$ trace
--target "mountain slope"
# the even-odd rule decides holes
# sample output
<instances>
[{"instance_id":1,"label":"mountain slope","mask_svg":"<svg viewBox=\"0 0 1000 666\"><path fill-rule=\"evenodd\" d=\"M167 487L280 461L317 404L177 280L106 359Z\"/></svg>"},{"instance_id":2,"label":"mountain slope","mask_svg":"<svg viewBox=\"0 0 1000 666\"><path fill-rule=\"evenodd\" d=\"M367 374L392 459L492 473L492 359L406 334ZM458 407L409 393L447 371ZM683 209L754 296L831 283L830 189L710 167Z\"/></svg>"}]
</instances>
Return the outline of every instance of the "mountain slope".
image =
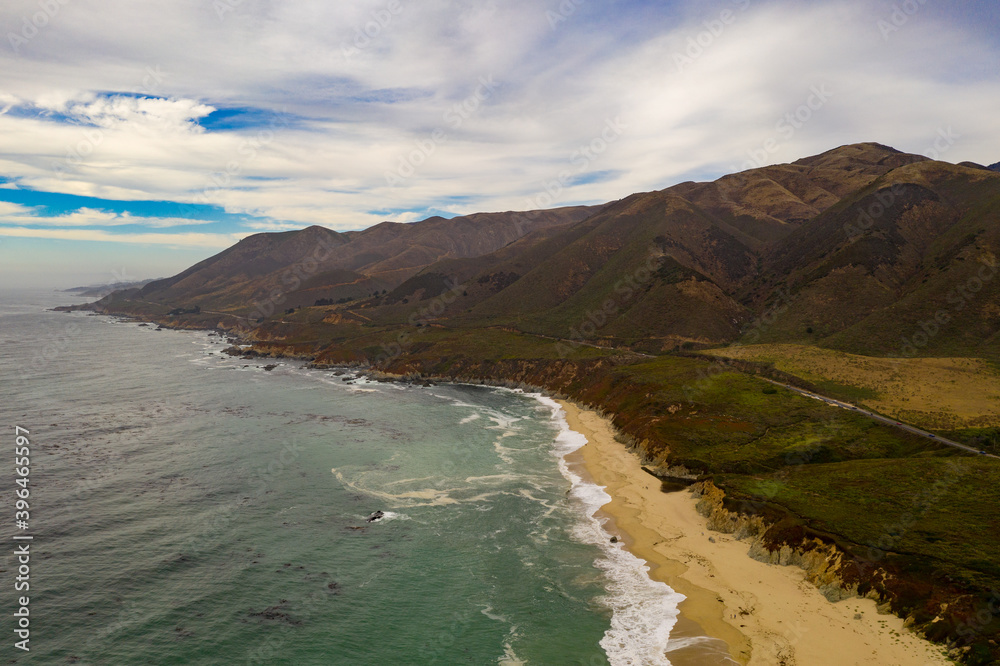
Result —
<instances>
[{"instance_id":1,"label":"mountain slope","mask_svg":"<svg viewBox=\"0 0 1000 666\"><path fill-rule=\"evenodd\" d=\"M951 354L996 356L1000 303L993 268L1000 251L1000 175L976 165L954 165L900 152L875 142L837 148L790 164L771 166L722 177L711 183L683 183L661 191L635 194L602 207L579 207L529 213L477 214L451 220L433 218L411 225L385 223L364 231L340 234L318 227L290 233L256 235L175 277L109 298L105 305L133 298L130 308L190 308L250 315L253 320L280 317L287 308L319 304L352 321L397 326L417 318L445 326L510 328L555 338L664 352L689 343L712 345L730 342L791 342L820 345L863 354Z\"/></svg>"},{"instance_id":2,"label":"mountain slope","mask_svg":"<svg viewBox=\"0 0 1000 666\"><path fill-rule=\"evenodd\" d=\"M467 258L493 252L534 230L579 221L598 209L593 207L570 207L529 213L489 213L446 219L437 216L414 224L383 223L359 232L338 233L318 226L291 232L255 235L173 277L148 284L131 296L148 304L174 308L192 308L268 316L282 308L311 305L320 300L354 299L395 287L427 265L448 257Z\"/></svg>"},{"instance_id":3,"label":"mountain slope","mask_svg":"<svg viewBox=\"0 0 1000 666\"><path fill-rule=\"evenodd\" d=\"M552 228L544 238L527 237L510 247L461 266L446 262L430 265L416 280L433 275L438 288L421 292L406 285L396 297L410 301L443 293L447 284L462 284L464 294L440 314L467 325L500 325L560 338L611 338L624 345L643 341L649 349L668 349L684 342L716 343L735 339L762 306L751 295L768 284L760 279L769 250L853 193L900 168L928 161L878 144L862 144L840 148L788 165L767 167L724 177L712 183L683 183L662 191L638 194L610 204L593 217L565 228ZM777 272L785 274L790 268L780 265ZM379 302L366 304L377 309Z\"/></svg>"},{"instance_id":4,"label":"mountain slope","mask_svg":"<svg viewBox=\"0 0 1000 666\"><path fill-rule=\"evenodd\" d=\"M796 301L760 336L762 341L805 341L874 355L973 354L987 353L1000 327L996 314L1000 296L994 276L1000 247L1000 174L938 162L920 162L896 170L851 197L772 247L765 256L766 274L750 294L759 307L767 295L780 288L788 291ZM922 328L935 331L928 341L921 336Z\"/></svg>"}]
</instances>

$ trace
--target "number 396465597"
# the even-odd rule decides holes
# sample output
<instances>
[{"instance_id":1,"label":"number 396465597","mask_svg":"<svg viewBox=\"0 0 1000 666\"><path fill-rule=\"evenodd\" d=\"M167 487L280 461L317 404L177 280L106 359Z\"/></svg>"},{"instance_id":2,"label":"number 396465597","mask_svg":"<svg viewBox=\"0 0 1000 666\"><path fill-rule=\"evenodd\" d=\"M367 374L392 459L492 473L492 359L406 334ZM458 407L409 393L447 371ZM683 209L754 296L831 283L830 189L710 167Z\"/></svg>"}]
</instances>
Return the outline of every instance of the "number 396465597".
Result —
<instances>
[{"instance_id":1,"label":"number 396465597","mask_svg":"<svg viewBox=\"0 0 1000 666\"><path fill-rule=\"evenodd\" d=\"M15 455L15 484L20 487L15 490L17 498L15 520L26 522L30 518L28 498L30 494L29 488L30 464L30 442L27 436L30 432L20 426L16 426Z\"/></svg>"}]
</instances>

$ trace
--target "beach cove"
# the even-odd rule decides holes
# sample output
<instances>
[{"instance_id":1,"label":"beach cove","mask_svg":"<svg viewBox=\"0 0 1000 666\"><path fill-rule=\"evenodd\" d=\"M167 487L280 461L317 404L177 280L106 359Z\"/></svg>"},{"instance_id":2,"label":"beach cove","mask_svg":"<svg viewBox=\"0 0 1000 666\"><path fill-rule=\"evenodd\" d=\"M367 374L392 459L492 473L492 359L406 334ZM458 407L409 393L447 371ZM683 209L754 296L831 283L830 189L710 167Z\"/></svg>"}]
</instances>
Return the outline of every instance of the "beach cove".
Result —
<instances>
[{"instance_id":1,"label":"beach cove","mask_svg":"<svg viewBox=\"0 0 1000 666\"><path fill-rule=\"evenodd\" d=\"M765 564L747 556L750 543L707 529L705 519L696 510L697 499L687 491L663 493L660 480L643 471L640 460L615 438L615 428L606 417L566 401L560 401L570 428L586 437L588 443L577 451L576 464L613 499L600 510L609 520L606 529L622 539L629 550L649 564L651 579L663 582L687 598L680 605L681 618L696 624L709 636L726 641L736 663L765 666L778 664L923 665L949 664L941 649L904 628L902 618L878 613L874 600L857 598L832 604L806 579L802 569ZM680 651L668 654L674 666L697 663L697 652Z\"/></svg>"}]
</instances>

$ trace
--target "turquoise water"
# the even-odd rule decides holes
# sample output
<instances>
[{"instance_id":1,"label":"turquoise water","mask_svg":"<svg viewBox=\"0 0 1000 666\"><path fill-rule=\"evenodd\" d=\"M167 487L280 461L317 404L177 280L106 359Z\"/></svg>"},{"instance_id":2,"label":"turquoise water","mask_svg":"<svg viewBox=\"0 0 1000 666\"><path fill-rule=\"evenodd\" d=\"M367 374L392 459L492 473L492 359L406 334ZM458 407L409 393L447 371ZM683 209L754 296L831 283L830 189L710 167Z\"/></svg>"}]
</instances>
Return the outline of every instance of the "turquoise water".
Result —
<instances>
[{"instance_id":1,"label":"turquoise water","mask_svg":"<svg viewBox=\"0 0 1000 666\"><path fill-rule=\"evenodd\" d=\"M5 448L12 446L14 424L32 431L32 487L31 653L24 654L5 644L3 655L20 663L139 664L661 664L680 596L649 580L640 562L610 540L592 514L608 497L576 475L563 458L583 442L567 429L554 402L510 390L457 385L421 387L374 383L282 362L272 373L264 370L265 361L245 361L220 354L226 342L202 332L161 331L104 317L44 312L44 308L69 301L65 294L17 293L0 300L0 350ZM3 564L3 614L14 605L9 557ZM4 508L12 517L13 474L4 474ZM15 529L5 520L3 534L9 545ZM386 513L381 521L365 522L375 510Z\"/></svg>"}]
</instances>

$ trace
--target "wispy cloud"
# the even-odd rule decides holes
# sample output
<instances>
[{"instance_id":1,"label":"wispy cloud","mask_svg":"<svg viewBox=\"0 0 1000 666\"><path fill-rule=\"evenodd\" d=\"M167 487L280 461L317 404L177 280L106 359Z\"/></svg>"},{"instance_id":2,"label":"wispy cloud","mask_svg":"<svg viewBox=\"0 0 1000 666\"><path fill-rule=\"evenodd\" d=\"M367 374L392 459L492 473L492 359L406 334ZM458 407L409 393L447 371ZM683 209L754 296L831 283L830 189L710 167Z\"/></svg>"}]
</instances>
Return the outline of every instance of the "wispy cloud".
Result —
<instances>
[{"instance_id":1,"label":"wispy cloud","mask_svg":"<svg viewBox=\"0 0 1000 666\"><path fill-rule=\"evenodd\" d=\"M573 3L577 10L561 15L558 2L445 0L427 3L402 2L390 13L384 0L223 3L135 3L124 0L73 0L19 51L0 49L0 174L29 189L122 200L159 200L217 205L234 214L267 218L244 226L266 231L318 223L337 229L358 229L385 219L373 211L392 209L402 221L430 208L454 213L525 208L551 190L552 205L609 200L694 177L710 177L741 167L768 145L763 162L782 162L855 141L875 140L922 153L944 125L961 135L947 158L995 162L1000 156L994 113L1000 102L998 41L959 12L925 5L886 39L879 22L891 16L891 3L847 0L819 3L743 0L708 3ZM0 35L38 10L36 0L8 0ZM781 121L807 103L815 85L832 93L821 108L779 130ZM79 226L96 212L81 213L25 226ZM401 183L386 183L402 161L413 167ZM612 143L602 136L611 121L623 128ZM479 95L483 78L496 82L489 96Z\"/></svg>"},{"instance_id":2,"label":"wispy cloud","mask_svg":"<svg viewBox=\"0 0 1000 666\"><path fill-rule=\"evenodd\" d=\"M41 229L0 226L0 236L12 237L78 241L160 245L179 248L205 248L221 250L239 241L247 234L156 233L128 233L118 234L96 229Z\"/></svg>"},{"instance_id":3,"label":"wispy cloud","mask_svg":"<svg viewBox=\"0 0 1000 666\"><path fill-rule=\"evenodd\" d=\"M266 221L260 222L248 222L244 224L245 228L258 232L280 232L301 229L302 225L297 223Z\"/></svg>"},{"instance_id":4,"label":"wispy cloud","mask_svg":"<svg viewBox=\"0 0 1000 666\"><path fill-rule=\"evenodd\" d=\"M215 220L207 220L171 217L140 217L129 214L86 208L81 208L73 212L61 215L46 215L40 207L31 207L0 201L0 225L19 225L73 227L95 226L102 227L129 226L139 226L153 228L168 228L198 225L214 224Z\"/></svg>"}]
</instances>

